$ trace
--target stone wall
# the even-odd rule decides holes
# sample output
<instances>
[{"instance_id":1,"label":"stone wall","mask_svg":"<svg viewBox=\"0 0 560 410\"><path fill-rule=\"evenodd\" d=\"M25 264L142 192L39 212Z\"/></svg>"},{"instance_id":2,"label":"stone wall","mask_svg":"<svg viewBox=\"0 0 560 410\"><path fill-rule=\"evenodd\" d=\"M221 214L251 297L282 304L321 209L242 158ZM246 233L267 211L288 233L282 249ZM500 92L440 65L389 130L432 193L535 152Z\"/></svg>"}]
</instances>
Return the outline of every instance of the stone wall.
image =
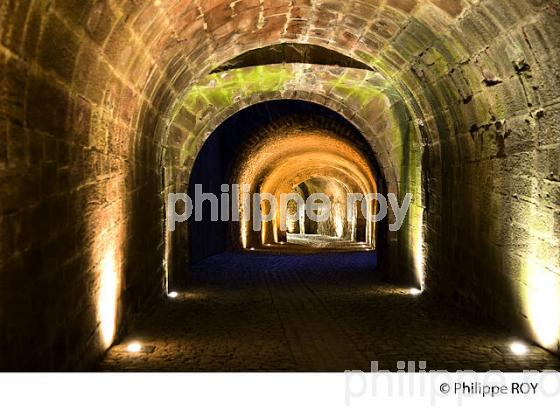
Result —
<instances>
[{"instance_id":1,"label":"stone wall","mask_svg":"<svg viewBox=\"0 0 560 410\"><path fill-rule=\"evenodd\" d=\"M78 369L90 367L99 359L125 322L147 303L151 295L161 293L163 254L161 232L162 207L158 193L161 185L154 141L142 132L136 108L145 97L131 72L131 61L119 60L115 42L121 31L125 11L97 1L90 16L88 2L7 1L0 4L0 179L1 194L0 209L0 332L1 368L24 370ZM137 44L135 38L127 38L126 48Z\"/></svg>"}]
</instances>

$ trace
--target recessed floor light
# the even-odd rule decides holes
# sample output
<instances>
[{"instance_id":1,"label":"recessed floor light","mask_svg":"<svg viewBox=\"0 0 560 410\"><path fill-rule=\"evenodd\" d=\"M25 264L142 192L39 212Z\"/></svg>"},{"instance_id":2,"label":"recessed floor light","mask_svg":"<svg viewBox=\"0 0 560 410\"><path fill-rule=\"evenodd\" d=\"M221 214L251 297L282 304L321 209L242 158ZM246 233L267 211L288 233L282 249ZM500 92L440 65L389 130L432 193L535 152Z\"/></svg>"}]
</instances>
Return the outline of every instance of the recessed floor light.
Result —
<instances>
[{"instance_id":1,"label":"recessed floor light","mask_svg":"<svg viewBox=\"0 0 560 410\"><path fill-rule=\"evenodd\" d=\"M154 352L156 348L154 345L146 345L136 341L129 343L126 347L126 351L130 353L136 354L140 353L145 354L149 354Z\"/></svg>"},{"instance_id":2,"label":"recessed floor light","mask_svg":"<svg viewBox=\"0 0 560 410\"><path fill-rule=\"evenodd\" d=\"M171 291L168 295L169 298L176 298L178 295L178 293L174 291L172 293Z\"/></svg>"},{"instance_id":3,"label":"recessed floor light","mask_svg":"<svg viewBox=\"0 0 560 410\"><path fill-rule=\"evenodd\" d=\"M520 342L514 342L510 344L510 351L516 355L525 355L528 351L528 349L526 345Z\"/></svg>"},{"instance_id":4,"label":"recessed floor light","mask_svg":"<svg viewBox=\"0 0 560 410\"><path fill-rule=\"evenodd\" d=\"M409 291L410 294L413 295L420 295L422 292L422 290L415 288L411 288Z\"/></svg>"},{"instance_id":5,"label":"recessed floor light","mask_svg":"<svg viewBox=\"0 0 560 410\"><path fill-rule=\"evenodd\" d=\"M141 351L142 350L142 346L140 343L136 342L131 342L127 347L127 351L131 353L137 353Z\"/></svg>"}]
</instances>

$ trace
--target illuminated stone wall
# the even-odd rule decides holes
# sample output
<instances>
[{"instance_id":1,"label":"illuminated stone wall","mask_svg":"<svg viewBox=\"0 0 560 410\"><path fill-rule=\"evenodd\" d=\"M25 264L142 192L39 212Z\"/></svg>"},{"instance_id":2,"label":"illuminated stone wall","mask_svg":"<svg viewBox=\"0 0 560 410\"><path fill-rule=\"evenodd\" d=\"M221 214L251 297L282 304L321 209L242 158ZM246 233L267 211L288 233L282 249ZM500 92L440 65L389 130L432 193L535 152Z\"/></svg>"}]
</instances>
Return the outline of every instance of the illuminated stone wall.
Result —
<instances>
[{"instance_id":1,"label":"illuminated stone wall","mask_svg":"<svg viewBox=\"0 0 560 410\"><path fill-rule=\"evenodd\" d=\"M120 53L124 43L129 48L136 44L134 38L124 37L123 11L108 2L47 2L42 1L2 1L0 5L0 228L0 352L0 369L77 369L91 367L113 341L119 328L154 296L161 294L163 275L162 207L158 192L161 181L157 164L157 144L149 134L142 134L139 107L147 98L142 79L129 71L131 61Z\"/></svg>"},{"instance_id":2,"label":"illuminated stone wall","mask_svg":"<svg viewBox=\"0 0 560 410\"><path fill-rule=\"evenodd\" d=\"M0 2L0 318L1 350L14 353L1 358L4 367L74 368L92 364L109 342L113 318L117 331L163 289L168 261L164 235L162 194L185 175L193 154L213 127L238 108L273 97L299 98L325 104L351 119L371 143L388 175L393 175L400 193L410 191L424 198L413 206L403 260L425 279L427 290L517 329L524 329L537 342L558 351L560 299L559 215L560 209L559 145L560 19L556 0L245 0L241 1L145 0L8 0ZM363 94L361 85L322 87L321 75L329 68L310 67L297 86L274 87L291 82L277 67L278 75L269 83L269 69L258 74L264 83L243 80L249 91L238 98L222 86L223 95L207 104L214 109L227 101L232 108L197 119L185 96L207 84L209 71L248 50L284 42L306 43L324 46L372 67L381 82L365 89L377 96L381 83L392 110L371 108L371 112L390 113L383 122L362 114L365 102L380 100ZM374 128L384 124L398 133Z\"/></svg>"}]
</instances>

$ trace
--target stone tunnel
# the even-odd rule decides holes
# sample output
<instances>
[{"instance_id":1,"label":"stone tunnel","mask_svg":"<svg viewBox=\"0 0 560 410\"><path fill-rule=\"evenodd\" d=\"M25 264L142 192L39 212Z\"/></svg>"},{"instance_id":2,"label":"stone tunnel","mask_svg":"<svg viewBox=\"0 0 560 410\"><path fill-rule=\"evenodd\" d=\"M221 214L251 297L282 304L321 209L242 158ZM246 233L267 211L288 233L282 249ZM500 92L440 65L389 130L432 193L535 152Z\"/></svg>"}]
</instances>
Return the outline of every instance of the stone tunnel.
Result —
<instances>
[{"instance_id":1,"label":"stone tunnel","mask_svg":"<svg viewBox=\"0 0 560 410\"><path fill-rule=\"evenodd\" d=\"M560 2L549 0L1 0L0 15L0 371L139 370L234 371L336 371L368 369L374 359L393 369L400 360L426 361L429 369L524 370L560 369L560 36ZM186 212L185 203L169 206L170 195L205 193L234 200L233 185L247 187L247 194L296 195L306 200L325 193L333 211L318 223L307 215L308 206L292 199L275 210L263 200L255 208L241 202L239 219L230 216L233 205L219 202L215 213L228 216L215 222L209 196L198 219L170 225L170 213ZM381 210L380 196L394 198L383 221L364 217L346 200L349 193L375 194L377 199L361 204L370 214ZM393 202L409 205L406 218L398 223ZM510 343L524 344L524 355L510 349ZM281 215L292 216L282 227Z\"/></svg>"}]
</instances>

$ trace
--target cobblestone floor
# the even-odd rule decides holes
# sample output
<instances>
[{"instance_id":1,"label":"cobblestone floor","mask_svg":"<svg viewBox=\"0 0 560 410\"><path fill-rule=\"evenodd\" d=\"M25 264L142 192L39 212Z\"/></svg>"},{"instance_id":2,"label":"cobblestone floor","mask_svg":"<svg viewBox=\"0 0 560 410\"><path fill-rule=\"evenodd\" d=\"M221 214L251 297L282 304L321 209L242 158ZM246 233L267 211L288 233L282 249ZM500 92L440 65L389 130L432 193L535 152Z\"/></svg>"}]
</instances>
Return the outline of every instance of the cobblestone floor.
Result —
<instances>
[{"instance_id":1,"label":"cobblestone floor","mask_svg":"<svg viewBox=\"0 0 560 410\"><path fill-rule=\"evenodd\" d=\"M372 268L375 264L375 252L303 255L279 255L230 253L216 256L195 265L190 287L177 298L168 300L147 316L144 322L109 351L99 369L111 371L322 371L369 370L372 361L378 361L381 370L395 370L399 361L427 361L427 369L454 370L490 370L519 371L527 369L560 369L560 359L533 345L527 355L521 358L510 353L508 346L516 337L492 325L473 321L454 309L433 304L423 296L413 296L408 291L378 281ZM127 353L125 347L133 339L155 348L151 353Z\"/></svg>"}]
</instances>

